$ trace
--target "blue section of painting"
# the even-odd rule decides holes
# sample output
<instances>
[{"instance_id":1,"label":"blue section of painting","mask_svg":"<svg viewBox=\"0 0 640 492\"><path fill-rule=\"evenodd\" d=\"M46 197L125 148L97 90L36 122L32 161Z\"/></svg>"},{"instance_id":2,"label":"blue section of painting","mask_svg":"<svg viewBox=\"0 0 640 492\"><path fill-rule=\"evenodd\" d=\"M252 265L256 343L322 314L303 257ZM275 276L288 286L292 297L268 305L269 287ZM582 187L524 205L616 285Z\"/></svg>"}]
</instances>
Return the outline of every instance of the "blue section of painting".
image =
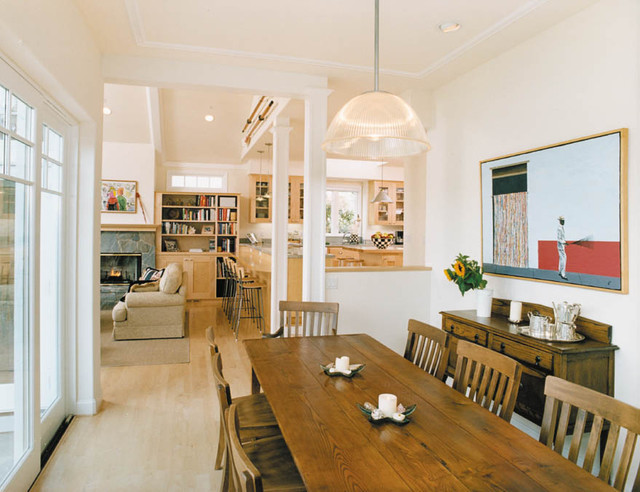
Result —
<instances>
[{"instance_id":1,"label":"blue section of painting","mask_svg":"<svg viewBox=\"0 0 640 492\"><path fill-rule=\"evenodd\" d=\"M518 268L486 263L483 266L484 272L489 274L506 275L526 279L543 280L576 285L585 286L615 290L621 290L621 278L592 275L579 273L566 272L567 280L561 279L557 271L545 270L529 268Z\"/></svg>"}]
</instances>

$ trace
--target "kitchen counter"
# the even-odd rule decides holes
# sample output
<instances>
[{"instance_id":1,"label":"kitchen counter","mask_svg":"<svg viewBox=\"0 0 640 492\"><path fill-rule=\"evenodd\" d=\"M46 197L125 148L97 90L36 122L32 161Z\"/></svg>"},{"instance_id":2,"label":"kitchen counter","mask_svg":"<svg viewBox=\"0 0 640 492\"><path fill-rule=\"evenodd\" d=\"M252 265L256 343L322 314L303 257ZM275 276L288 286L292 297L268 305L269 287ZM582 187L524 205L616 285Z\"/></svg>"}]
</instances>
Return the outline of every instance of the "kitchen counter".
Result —
<instances>
[{"instance_id":1,"label":"kitchen counter","mask_svg":"<svg viewBox=\"0 0 640 492\"><path fill-rule=\"evenodd\" d=\"M373 245L359 244L354 245L350 244L340 245L344 249L362 252L384 254L403 254L403 246L399 245L391 245L384 249L380 249Z\"/></svg>"},{"instance_id":2,"label":"kitchen counter","mask_svg":"<svg viewBox=\"0 0 640 492\"><path fill-rule=\"evenodd\" d=\"M348 259L363 260L362 266L367 267L401 267L403 264L403 247L400 245L391 245L385 249L379 249L371 244L345 244L338 246L328 246L329 250L336 255L335 261L328 262L328 265L339 266L349 266Z\"/></svg>"}]
</instances>

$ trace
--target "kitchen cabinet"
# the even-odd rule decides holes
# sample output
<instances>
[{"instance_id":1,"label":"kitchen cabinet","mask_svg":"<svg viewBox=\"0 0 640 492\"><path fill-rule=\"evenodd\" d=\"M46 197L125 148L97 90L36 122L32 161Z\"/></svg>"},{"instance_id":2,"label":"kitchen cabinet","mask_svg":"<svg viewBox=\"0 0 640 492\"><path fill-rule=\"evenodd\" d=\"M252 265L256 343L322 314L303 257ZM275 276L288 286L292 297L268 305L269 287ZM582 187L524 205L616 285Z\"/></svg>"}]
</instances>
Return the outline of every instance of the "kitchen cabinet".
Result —
<instances>
[{"instance_id":1,"label":"kitchen cabinet","mask_svg":"<svg viewBox=\"0 0 640 492\"><path fill-rule=\"evenodd\" d=\"M476 317L476 311L458 311L442 312L442 327L450 336L450 355L447 374L453 377L457 360L457 345L459 340L467 340L506 355L520 362L523 367L521 383L515 408L515 412L537 424L541 424L545 404L544 387L546 375L553 375L593 389L608 395L614 396L614 355L618 347L611 344L611 326L603 323L579 317L576 322L576 330L586 336L584 341L573 343L554 343L525 336L519 333L516 326L508 322L509 308L509 300L493 299L492 314L489 318ZM538 310L541 314L553 316L551 307L529 303L523 303L523 313Z\"/></svg>"},{"instance_id":2,"label":"kitchen cabinet","mask_svg":"<svg viewBox=\"0 0 640 492\"><path fill-rule=\"evenodd\" d=\"M383 181L369 181L369 196L372 200L382 187L394 202L386 203L369 203L369 223L373 225L404 225L404 182Z\"/></svg>"},{"instance_id":3,"label":"kitchen cabinet","mask_svg":"<svg viewBox=\"0 0 640 492\"><path fill-rule=\"evenodd\" d=\"M271 211L272 179L272 175L250 175L251 202L249 220L250 223L268 223L272 221ZM288 219L289 223L302 223L304 216L304 184L302 176L290 176L288 184Z\"/></svg>"},{"instance_id":4,"label":"kitchen cabinet","mask_svg":"<svg viewBox=\"0 0 640 492\"><path fill-rule=\"evenodd\" d=\"M250 211L249 222L254 223L266 223L271 222L271 194L272 188L270 175L250 175Z\"/></svg>"}]
</instances>

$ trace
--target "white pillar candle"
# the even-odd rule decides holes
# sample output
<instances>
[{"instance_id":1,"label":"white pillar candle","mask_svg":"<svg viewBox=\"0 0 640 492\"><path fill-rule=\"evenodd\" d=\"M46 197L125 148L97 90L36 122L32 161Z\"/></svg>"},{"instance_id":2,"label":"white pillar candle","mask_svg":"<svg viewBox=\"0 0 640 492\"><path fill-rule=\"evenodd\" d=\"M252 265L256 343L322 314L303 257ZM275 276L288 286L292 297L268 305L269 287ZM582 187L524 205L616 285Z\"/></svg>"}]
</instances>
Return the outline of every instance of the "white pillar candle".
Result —
<instances>
[{"instance_id":1,"label":"white pillar candle","mask_svg":"<svg viewBox=\"0 0 640 492\"><path fill-rule=\"evenodd\" d=\"M397 399L396 395L390 394L380 394L378 400L378 407L385 417L392 417L397 411Z\"/></svg>"},{"instance_id":2,"label":"white pillar candle","mask_svg":"<svg viewBox=\"0 0 640 492\"><path fill-rule=\"evenodd\" d=\"M510 306L510 311L509 320L514 322L518 322L521 321L522 309L522 303L518 301L511 301Z\"/></svg>"},{"instance_id":3,"label":"white pillar candle","mask_svg":"<svg viewBox=\"0 0 640 492\"><path fill-rule=\"evenodd\" d=\"M348 356L342 356L344 357L340 357L336 358L336 360L335 365L337 370L341 372L345 372L349 370L350 364L350 360Z\"/></svg>"}]
</instances>

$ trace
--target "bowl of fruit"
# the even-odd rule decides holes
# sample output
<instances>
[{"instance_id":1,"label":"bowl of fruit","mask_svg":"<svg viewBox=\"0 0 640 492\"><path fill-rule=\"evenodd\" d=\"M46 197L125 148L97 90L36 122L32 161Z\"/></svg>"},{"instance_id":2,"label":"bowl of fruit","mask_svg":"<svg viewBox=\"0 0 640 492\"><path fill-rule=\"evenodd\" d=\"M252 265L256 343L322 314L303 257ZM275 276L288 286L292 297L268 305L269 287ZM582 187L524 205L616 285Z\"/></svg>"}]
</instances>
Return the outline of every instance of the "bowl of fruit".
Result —
<instances>
[{"instance_id":1,"label":"bowl of fruit","mask_svg":"<svg viewBox=\"0 0 640 492\"><path fill-rule=\"evenodd\" d=\"M395 238L393 234L389 233L375 232L371 237L372 243L379 249L385 249L394 242Z\"/></svg>"}]
</instances>

